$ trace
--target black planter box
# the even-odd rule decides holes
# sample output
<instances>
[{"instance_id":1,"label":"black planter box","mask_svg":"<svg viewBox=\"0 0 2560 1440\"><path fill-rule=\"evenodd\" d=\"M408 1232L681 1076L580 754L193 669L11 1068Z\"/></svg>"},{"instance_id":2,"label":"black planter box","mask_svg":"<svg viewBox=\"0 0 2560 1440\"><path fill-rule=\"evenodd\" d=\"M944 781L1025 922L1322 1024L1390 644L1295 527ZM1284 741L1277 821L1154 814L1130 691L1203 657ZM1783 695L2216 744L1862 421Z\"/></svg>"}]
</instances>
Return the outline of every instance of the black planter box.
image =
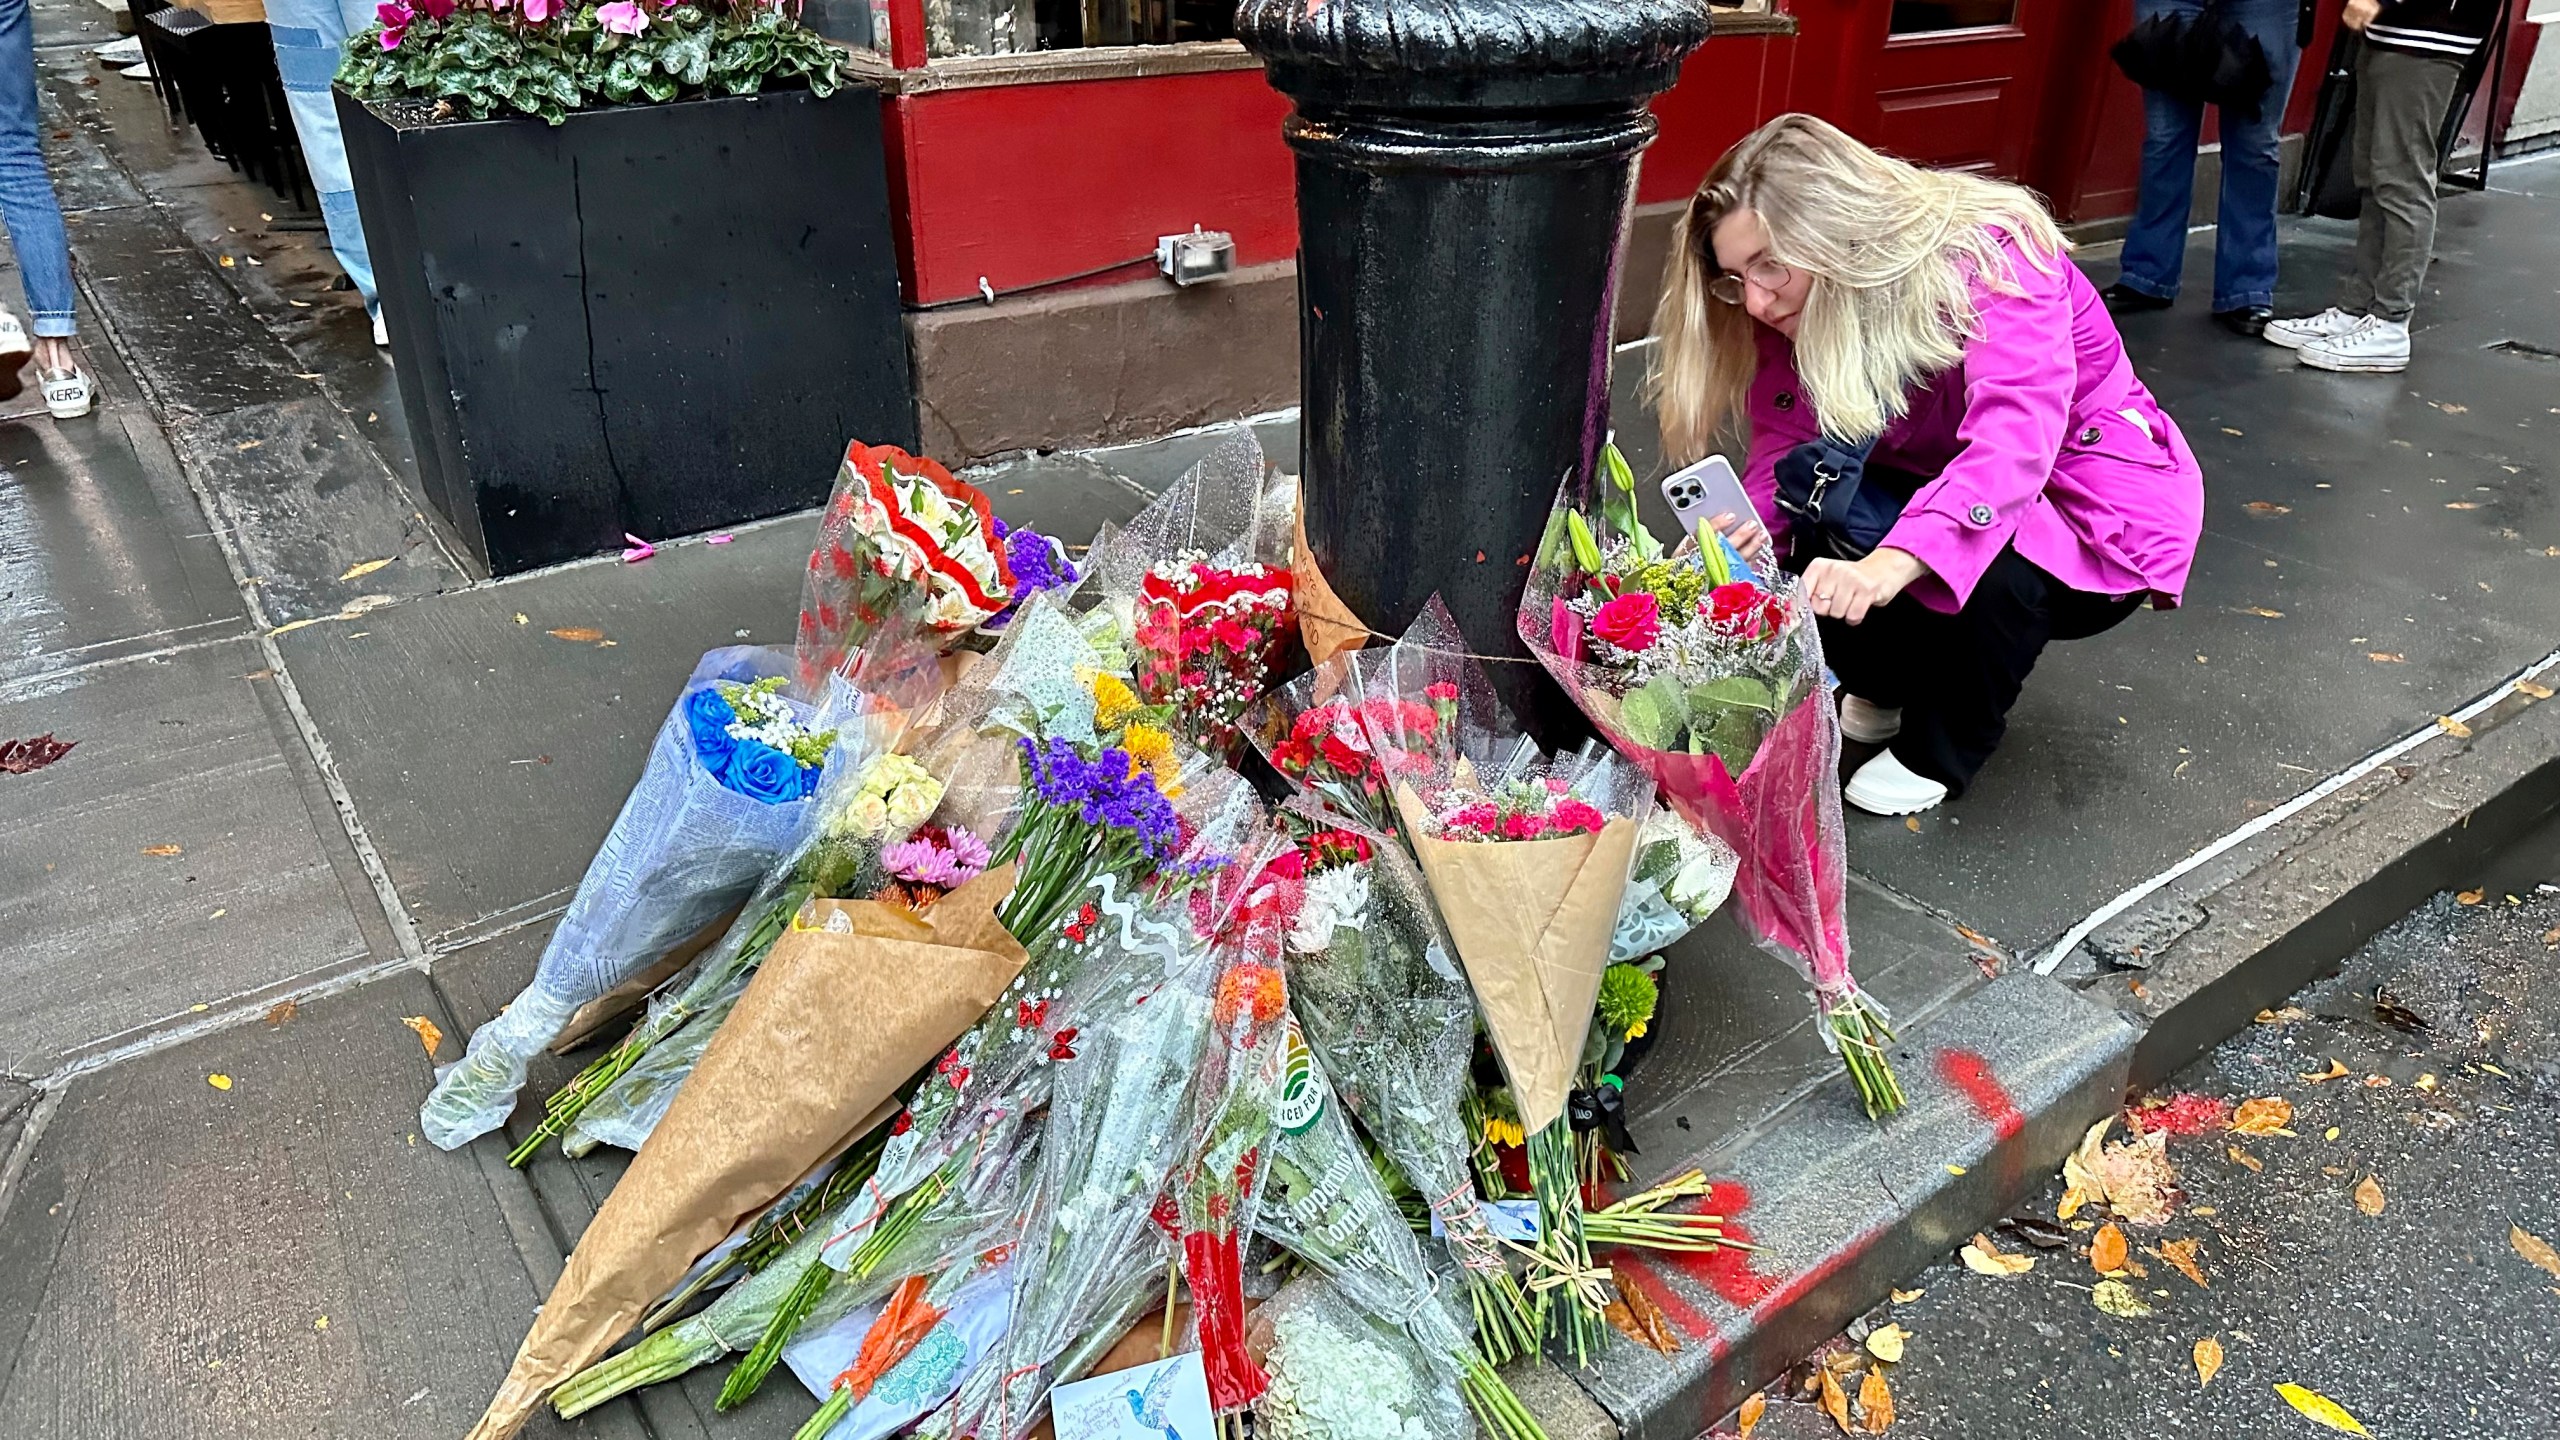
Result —
<instances>
[{"instance_id":1,"label":"black planter box","mask_svg":"<svg viewBox=\"0 0 2560 1440\"><path fill-rule=\"evenodd\" d=\"M823 501L848 439L915 447L917 436L876 91L848 88L824 100L800 90L573 113L557 128L529 118L428 125L423 101L370 106L339 92L337 103L426 495L495 575L618 548L625 531L655 540L784 512Z\"/></svg>"}]
</instances>

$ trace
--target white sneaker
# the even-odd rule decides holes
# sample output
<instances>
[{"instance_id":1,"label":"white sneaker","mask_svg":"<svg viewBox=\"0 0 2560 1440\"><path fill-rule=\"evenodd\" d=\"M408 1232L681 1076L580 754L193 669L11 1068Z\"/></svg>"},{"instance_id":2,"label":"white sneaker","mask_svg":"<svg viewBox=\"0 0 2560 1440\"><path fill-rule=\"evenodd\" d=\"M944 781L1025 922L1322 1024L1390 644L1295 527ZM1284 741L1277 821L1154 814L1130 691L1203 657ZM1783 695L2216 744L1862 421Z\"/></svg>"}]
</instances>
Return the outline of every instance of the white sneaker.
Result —
<instances>
[{"instance_id":1,"label":"white sneaker","mask_svg":"<svg viewBox=\"0 0 2560 1440\"><path fill-rule=\"evenodd\" d=\"M40 377L43 396L49 413L56 419L70 419L87 415L92 408L93 392L92 382L81 370L76 368L66 371L46 371Z\"/></svg>"},{"instance_id":2,"label":"white sneaker","mask_svg":"<svg viewBox=\"0 0 2560 1440\"><path fill-rule=\"evenodd\" d=\"M1885 816L1909 815L1936 807L1948 797L1949 789L1945 784L1916 774L1907 768L1888 750L1869 760L1854 773L1844 792L1849 803L1869 813Z\"/></svg>"},{"instance_id":3,"label":"white sneaker","mask_svg":"<svg viewBox=\"0 0 2560 1440\"><path fill-rule=\"evenodd\" d=\"M1840 712L1840 722L1843 736L1857 742L1878 744L1891 740L1900 732L1902 713L1899 708L1881 707L1855 694L1843 694Z\"/></svg>"},{"instance_id":4,"label":"white sneaker","mask_svg":"<svg viewBox=\"0 0 2560 1440\"><path fill-rule=\"evenodd\" d=\"M2309 343L2341 335L2359 323L2364 317L2351 314L2335 306L2314 315L2268 321L2262 336L2267 342L2284 348L2298 350Z\"/></svg>"},{"instance_id":5,"label":"white sneaker","mask_svg":"<svg viewBox=\"0 0 2560 1440\"><path fill-rule=\"evenodd\" d=\"M389 337L386 321L381 313L377 312L371 317L372 341L378 348L389 348Z\"/></svg>"},{"instance_id":6,"label":"white sneaker","mask_svg":"<svg viewBox=\"0 0 2560 1440\"><path fill-rule=\"evenodd\" d=\"M2297 351L2301 364L2330 371L2357 373L2396 373L2406 370L2412 353L2408 324L2365 316L2348 330L2335 336L2307 343Z\"/></svg>"}]
</instances>

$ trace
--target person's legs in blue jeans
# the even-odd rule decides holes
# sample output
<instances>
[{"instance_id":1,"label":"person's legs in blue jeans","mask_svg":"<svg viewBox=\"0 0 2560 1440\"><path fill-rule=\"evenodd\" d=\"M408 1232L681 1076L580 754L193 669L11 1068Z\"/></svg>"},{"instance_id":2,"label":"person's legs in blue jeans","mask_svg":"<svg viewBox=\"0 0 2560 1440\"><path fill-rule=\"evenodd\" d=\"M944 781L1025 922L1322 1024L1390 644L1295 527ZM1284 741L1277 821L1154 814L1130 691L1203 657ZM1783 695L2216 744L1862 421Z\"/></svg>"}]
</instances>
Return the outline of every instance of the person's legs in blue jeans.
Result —
<instances>
[{"instance_id":1,"label":"person's legs in blue jeans","mask_svg":"<svg viewBox=\"0 0 2560 1440\"><path fill-rule=\"evenodd\" d=\"M372 17L343 8L338 0L267 0L266 15L287 102L336 257L357 288L370 312L378 312L378 296L330 86L349 36L362 30Z\"/></svg>"},{"instance_id":2,"label":"person's legs in blue jeans","mask_svg":"<svg viewBox=\"0 0 2560 1440\"><path fill-rule=\"evenodd\" d=\"M2202 109L2157 92L2144 91L2146 125L2136 211L2123 242L2119 283L2134 291L2162 299L2174 298L2179 288L2187 236ZM2199 14L2201 0L2136 0L2136 21L2172 14Z\"/></svg>"},{"instance_id":3,"label":"person's legs in blue jeans","mask_svg":"<svg viewBox=\"0 0 2560 1440\"><path fill-rule=\"evenodd\" d=\"M64 222L39 144L39 117L29 0L0 0L0 216L15 252L30 311L30 331L39 338L67 339L75 334L74 291Z\"/></svg>"},{"instance_id":4,"label":"person's legs in blue jeans","mask_svg":"<svg viewBox=\"0 0 2560 1440\"><path fill-rule=\"evenodd\" d=\"M2272 306L2278 270L2276 222L2280 160L2280 126L2300 56L2295 42L2298 14L2295 0L2231 0L2225 13L2258 40L2268 57L2274 81L2255 119L2240 119L2225 109L2220 116L2221 181L2217 212L2216 259L2213 310L2218 313Z\"/></svg>"}]
</instances>

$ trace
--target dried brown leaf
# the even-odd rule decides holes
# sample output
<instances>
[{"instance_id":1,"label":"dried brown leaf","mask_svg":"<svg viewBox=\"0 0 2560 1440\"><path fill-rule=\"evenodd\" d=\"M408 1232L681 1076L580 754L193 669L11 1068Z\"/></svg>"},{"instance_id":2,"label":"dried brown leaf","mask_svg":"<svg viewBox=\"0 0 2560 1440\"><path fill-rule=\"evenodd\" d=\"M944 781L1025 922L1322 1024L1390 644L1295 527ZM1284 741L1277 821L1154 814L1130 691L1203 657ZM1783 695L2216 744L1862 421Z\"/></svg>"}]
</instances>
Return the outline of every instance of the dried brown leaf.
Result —
<instances>
[{"instance_id":1,"label":"dried brown leaf","mask_svg":"<svg viewBox=\"0 0 2560 1440\"><path fill-rule=\"evenodd\" d=\"M1866 1350L1877 1359L1889 1363L1898 1363L1903 1359L1910 1332L1896 1322L1870 1332L1865 1342Z\"/></svg>"},{"instance_id":2,"label":"dried brown leaf","mask_svg":"<svg viewBox=\"0 0 2560 1440\"><path fill-rule=\"evenodd\" d=\"M1891 1291L1891 1300L1897 1304L1908 1304L1921 1298L1926 1294L1925 1289L1916 1288L1908 1290L1895 1289Z\"/></svg>"},{"instance_id":3,"label":"dried brown leaf","mask_svg":"<svg viewBox=\"0 0 2560 1440\"><path fill-rule=\"evenodd\" d=\"M171 842L142 848L141 853L148 856L163 858L173 857L183 853L183 847Z\"/></svg>"},{"instance_id":4,"label":"dried brown leaf","mask_svg":"<svg viewBox=\"0 0 2560 1440\"><path fill-rule=\"evenodd\" d=\"M2307 1083L2316 1084L2347 1076L2350 1072L2344 1065L2333 1057L2328 1068L2324 1071L2299 1073L2299 1078Z\"/></svg>"},{"instance_id":5,"label":"dried brown leaf","mask_svg":"<svg viewBox=\"0 0 2560 1440\"><path fill-rule=\"evenodd\" d=\"M265 1023L271 1028L280 1027L294 1018L298 1012L298 1004L293 1000L284 1000L272 1007L264 1016Z\"/></svg>"},{"instance_id":6,"label":"dried brown leaf","mask_svg":"<svg viewBox=\"0 0 2560 1440\"><path fill-rule=\"evenodd\" d=\"M2264 1169L2263 1163L2255 1157L2235 1146L2226 1146L2226 1154L2229 1159L2254 1173L2261 1173Z\"/></svg>"},{"instance_id":7,"label":"dried brown leaf","mask_svg":"<svg viewBox=\"0 0 2560 1440\"><path fill-rule=\"evenodd\" d=\"M2459 892L2456 897L2458 904L2467 907L2480 905L2485 897L2485 890L2476 888Z\"/></svg>"},{"instance_id":8,"label":"dried brown leaf","mask_svg":"<svg viewBox=\"0 0 2560 1440\"><path fill-rule=\"evenodd\" d=\"M2177 1269L2199 1287L2210 1287L2197 1259L2200 1243L2199 1238L2189 1237L2184 1239L2165 1241L2151 1251L2159 1258Z\"/></svg>"},{"instance_id":9,"label":"dried brown leaf","mask_svg":"<svg viewBox=\"0 0 2560 1440\"><path fill-rule=\"evenodd\" d=\"M365 561L350 565L338 578L341 582L356 579L380 570L393 563L392 559L385 558Z\"/></svg>"},{"instance_id":10,"label":"dried brown leaf","mask_svg":"<svg viewBox=\"0 0 2560 1440\"><path fill-rule=\"evenodd\" d=\"M2257 1097L2243 1101L2235 1108L2229 1127L2239 1133L2262 1136L2290 1133L2286 1128L2293 1117L2293 1106L2281 1097Z\"/></svg>"},{"instance_id":11,"label":"dried brown leaf","mask_svg":"<svg viewBox=\"0 0 2560 1440\"><path fill-rule=\"evenodd\" d=\"M1857 1406L1862 1416L1864 1434L1883 1435L1895 1421L1894 1402L1887 1382L1880 1372L1870 1370L1861 1381Z\"/></svg>"},{"instance_id":12,"label":"dried brown leaf","mask_svg":"<svg viewBox=\"0 0 2560 1440\"><path fill-rule=\"evenodd\" d=\"M2435 723L2446 733L2456 738L2469 738L2473 732L2466 724L2449 716L2438 716Z\"/></svg>"},{"instance_id":13,"label":"dried brown leaf","mask_svg":"<svg viewBox=\"0 0 2560 1440\"><path fill-rule=\"evenodd\" d=\"M2196 1341L2193 1350L2193 1361L2199 1377L2199 1388L2207 1387L2224 1364L2224 1353L2218 1338L2209 1336Z\"/></svg>"},{"instance_id":14,"label":"dried brown leaf","mask_svg":"<svg viewBox=\"0 0 2560 1440\"><path fill-rule=\"evenodd\" d=\"M2399 652L2367 651L2368 659L2377 664L2405 663L2405 656Z\"/></svg>"},{"instance_id":15,"label":"dried brown leaf","mask_svg":"<svg viewBox=\"0 0 2560 1440\"><path fill-rule=\"evenodd\" d=\"M2127 1260L2127 1244L2122 1230L2112 1222L2101 1226L2093 1238L2089 1253L2090 1262L2094 1270L2103 1275L2123 1270Z\"/></svg>"},{"instance_id":16,"label":"dried brown leaf","mask_svg":"<svg viewBox=\"0 0 2560 1440\"><path fill-rule=\"evenodd\" d=\"M1737 1414L1738 1435L1743 1440L1747 1440L1765 1412L1767 1404L1766 1397L1762 1392L1755 1391L1742 1402Z\"/></svg>"},{"instance_id":17,"label":"dried brown leaf","mask_svg":"<svg viewBox=\"0 0 2560 1440\"><path fill-rule=\"evenodd\" d=\"M1819 1405L1824 1414L1831 1418L1843 1434L1856 1434L1851 1418L1848 1398L1835 1374L1826 1367L1819 1375Z\"/></svg>"},{"instance_id":18,"label":"dried brown leaf","mask_svg":"<svg viewBox=\"0 0 2560 1440\"><path fill-rule=\"evenodd\" d=\"M2515 690L2535 700L2543 700L2553 698L2555 692L2553 688L2531 681L2518 680L2515 684Z\"/></svg>"},{"instance_id":19,"label":"dried brown leaf","mask_svg":"<svg viewBox=\"0 0 2560 1440\"><path fill-rule=\"evenodd\" d=\"M2036 1260L2032 1255L2003 1253L1986 1235L1978 1233L1960 1251L1960 1258L1966 1268L1978 1274L1995 1277L2005 1277L2025 1274L2033 1269Z\"/></svg>"},{"instance_id":20,"label":"dried brown leaf","mask_svg":"<svg viewBox=\"0 0 2560 1440\"><path fill-rule=\"evenodd\" d=\"M2246 607L2235 607L2235 612L2269 619L2284 618L2284 612L2260 606L2248 606Z\"/></svg>"},{"instance_id":21,"label":"dried brown leaf","mask_svg":"<svg viewBox=\"0 0 2560 1440\"><path fill-rule=\"evenodd\" d=\"M444 1034L438 1025L426 1016L403 1017L402 1023L416 1033L430 1059L434 1059Z\"/></svg>"},{"instance_id":22,"label":"dried brown leaf","mask_svg":"<svg viewBox=\"0 0 2560 1440\"><path fill-rule=\"evenodd\" d=\"M2555 1277L2560 1279L2560 1251L2539 1237L2511 1224L2510 1239L2511 1245L2519 1256Z\"/></svg>"},{"instance_id":23,"label":"dried brown leaf","mask_svg":"<svg viewBox=\"0 0 2560 1440\"><path fill-rule=\"evenodd\" d=\"M2290 506L2264 501L2251 501L2244 504L2244 509L2252 515L2267 516L2278 516L2290 513Z\"/></svg>"},{"instance_id":24,"label":"dried brown leaf","mask_svg":"<svg viewBox=\"0 0 2560 1440\"><path fill-rule=\"evenodd\" d=\"M2167 1155L2167 1132L2157 1131L2106 1146L2094 1174L2111 1209L2118 1218L2137 1225L2156 1226L2167 1222L2181 1194L2176 1172Z\"/></svg>"},{"instance_id":25,"label":"dried brown leaf","mask_svg":"<svg viewBox=\"0 0 2560 1440\"><path fill-rule=\"evenodd\" d=\"M2480 509L2483 502L2465 501L2463 502L2449 502L2443 507L2450 510L2465 511Z\"/></svg>"},{"instance_id":26,"label":"dried brown leaf","mask_svg":"<svg viewBox=\"0 0 2560 1440\"><path fill-rule=\"evenodd\" d=\"M593 627L577 626L551 629L547 633L554 638L580 643L593 643L601 641L605 638L601 630Z\"/></svg>"},{"instance_id":27,"label":"dried brown leaf","mask_svg":"<svg viewBox=\"0 0 2560 1440\"><path fill-rule=\"evenodd\" d=\"M2384 1213L2387 1201L2383 1191L2376 1178L2368 1176L2357 1185L2352 1193L2357 1209L2368 1217L2377 1217Z\"/></svg>"},{"instance_id":28,"label":"dried brown leaf","mask_svg":"<svg viewBox=\"0 0 2560 1440\"><path fill-rule=\"evenodd\" d=\"M1906 829L1912 833L1920 833L1922 827L1917 816L1906 817L1905 824Z\"/></svg>"}]
</instances>

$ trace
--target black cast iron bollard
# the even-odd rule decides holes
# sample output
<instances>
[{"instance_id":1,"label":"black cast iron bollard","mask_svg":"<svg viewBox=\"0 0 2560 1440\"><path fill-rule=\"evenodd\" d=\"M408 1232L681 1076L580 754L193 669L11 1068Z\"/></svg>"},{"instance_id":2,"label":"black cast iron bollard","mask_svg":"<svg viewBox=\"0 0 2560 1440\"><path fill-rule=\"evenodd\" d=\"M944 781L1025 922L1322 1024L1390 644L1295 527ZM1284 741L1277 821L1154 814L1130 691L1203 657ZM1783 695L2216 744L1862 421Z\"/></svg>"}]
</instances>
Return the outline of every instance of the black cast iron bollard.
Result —
<instances>
[{"instance_id":1,"label":"black cast iron bollard","mask_svg":"<svg viewBox=\"0 0 2560 1440\"><path fill-rule=\"evenodd\" d=\"M1522 656L1513 622L1529 559L1563 478L1589 485L1607 429L1613 312L1638 154L1656 132L1646 101L1669 85L1710 26L1704 0L1243 0L1237 30L1296 108L1284 131L1297 156L1305 505L1308 545L1342 600L1372 628L1396 634L1437 590L1478 652ZM1532 662L1488 665L1514 713L1550 745L1588 732L1571 704Z\"/></svg>"}]
</instances>

